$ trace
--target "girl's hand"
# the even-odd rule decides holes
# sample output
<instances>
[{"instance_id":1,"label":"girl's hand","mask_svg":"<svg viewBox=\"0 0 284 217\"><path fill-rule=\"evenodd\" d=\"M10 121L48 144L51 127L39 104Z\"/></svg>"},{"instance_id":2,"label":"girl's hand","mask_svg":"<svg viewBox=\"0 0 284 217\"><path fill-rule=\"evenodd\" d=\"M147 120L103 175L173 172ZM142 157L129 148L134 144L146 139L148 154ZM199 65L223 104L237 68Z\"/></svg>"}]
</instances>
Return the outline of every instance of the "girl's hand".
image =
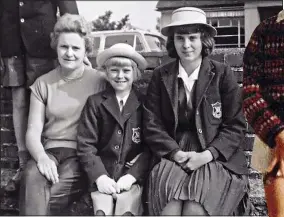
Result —
<instances>
[{"instance_id":1,"label":"girl's hand","mask_svg":"<svg viewBox=\"0 0 284 217\"><path fill-rule=\"evenodd\" d=\"M136 182L136 178L129 174L127 174L123 176L117 181L117 185L118 189L117 193L120 193L122 191L129 191L132 185Z\"/></svg>"},{"instance_id":2,"label":"girl's hand","mask_svg":"<svg viewBox=\"0 0 284 217\"><path fill-rule=\"evenodd\" d=\"M209 150L205 150L205 151L199 153L192 151L194 152L187 152L188 157L188 161L187 163L182 165L183 169L191 171L195 170L208 163L212 161L213 157L210 151Z\"/></svg>"},{"instance_id":3,"label":"girl's hand","mask_svg":"<svg viewBox=\"0 0 284 217\"><path fill-rule=\"evenodd\" d=\"M99 192L107 194L115 194L117 191L117 184L114 180L110 178L106 175L101 175L98 179L97 177L96 184L98 188Z\"/></svg>"},{"instance_id":4,"label":"girl's hand","mask_svg":"<svg viewBox=\"0 0 284 217\"><path fill-rule=\"evenodd\" d=\"M173 160L179 164L186 163L189 157L188 156L188 152L185 152L180 150L176 152L173 157Z\"/></svg>"},{"instance_id":5,"label":"girl's hand","mask_svg":"<svg viewBox=\"0 0 284 217\"><path fill-rule=\"evenodd\" d=\"M45 154L43 155L39 157L37 162L37 166L41 174L47 178L50 182L51 180L53 184L60 182L59 181L59 177L56 164L55 163L52 159L51 160L47 154Z\"/></svg>"}]
</instances>

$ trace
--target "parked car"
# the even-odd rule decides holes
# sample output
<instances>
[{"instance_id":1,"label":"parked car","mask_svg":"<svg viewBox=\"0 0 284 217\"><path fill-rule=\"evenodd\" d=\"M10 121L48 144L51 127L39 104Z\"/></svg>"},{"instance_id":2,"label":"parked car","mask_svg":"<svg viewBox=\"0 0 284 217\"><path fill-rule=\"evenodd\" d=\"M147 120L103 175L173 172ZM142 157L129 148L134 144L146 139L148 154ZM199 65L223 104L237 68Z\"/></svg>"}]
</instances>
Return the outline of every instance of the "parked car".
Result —
<instances>
[{"instance_id":1,"label":"parked car","mask_svg":"<svg viewBox=\"0 0 284 217\"><path fill-rule=\"evenodd\" d=\"M154 33L146 31L140 30L112 30L108 31L102 31L92 32L92 36L94 37L94 50L90 57L91 63L92 61L93 66L96 66L95 59L98 53L108 48L117 43L126 43L134 47L136 51L140 53L145 57L148 62L148 68L154 68L161 63L160 58L166 54L166 40L163 36L158 33Z\"/></svg>"}]
</instances>

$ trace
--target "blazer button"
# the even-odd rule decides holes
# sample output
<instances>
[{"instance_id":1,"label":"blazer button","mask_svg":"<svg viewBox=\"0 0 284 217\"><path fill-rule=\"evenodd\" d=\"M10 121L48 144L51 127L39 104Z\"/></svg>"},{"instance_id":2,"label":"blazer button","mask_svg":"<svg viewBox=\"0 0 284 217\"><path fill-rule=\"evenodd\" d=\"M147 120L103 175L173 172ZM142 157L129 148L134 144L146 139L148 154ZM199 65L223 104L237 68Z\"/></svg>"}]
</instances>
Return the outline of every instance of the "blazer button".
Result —
<instances>
[{"instance_id":1,"label":"blazer button","mask_svg":"<svg viewBox=\"0 0 284 217\"><path fill-rule=\"evenodd\" d=\"M201 135L202 133L202 129L199 128L198 131Z\"/></svg>"},{"instance_id":2,"label":"blazer button","mask_svg":"<svg viewBox=\"0 0 284 217\"><path fill-rule=\"evenodd\" d=\"M20 3L19 1L19 5L22 6L25 4L21 1Z\"/></svg>"},{"instance_id":3,"label":"blazer button","mask_svg":"<svg viewBox=\"0 0 284 217\"><path fill-rule=\"evenodd\" d=\"M196 115L199 115L199 111L198 112L197 110Z\"/></svg>"},{"instance_id":4,"label":"blazer button","mask_svg":"<svg viewBox=\"0 0 284 217\"><path fill-rule=\"evenodd\" d=\"M119 145L117 145L113 148L117 150L118 148L119 150Z\"/></svg>"},{"instance_id":5,"label":"blazer button","mask_svg":"<svg viewBox=\"0 0 284 217\"><path fill-rule=\"evenodd\" d=\"M24 17L23 19L22 17L20 20L21 23L24 23L25 21Z\"/></svg>"},{"instance_id":6,"label":"blazer button","mask_svg":"<svg viewBox=\"0 0 284 217\"><path fill-rule=\"evenodd\" d=\"M119 130L116 132L120 135L123 133L121 132L123 131Z\"/></svg>"}]
</instances>

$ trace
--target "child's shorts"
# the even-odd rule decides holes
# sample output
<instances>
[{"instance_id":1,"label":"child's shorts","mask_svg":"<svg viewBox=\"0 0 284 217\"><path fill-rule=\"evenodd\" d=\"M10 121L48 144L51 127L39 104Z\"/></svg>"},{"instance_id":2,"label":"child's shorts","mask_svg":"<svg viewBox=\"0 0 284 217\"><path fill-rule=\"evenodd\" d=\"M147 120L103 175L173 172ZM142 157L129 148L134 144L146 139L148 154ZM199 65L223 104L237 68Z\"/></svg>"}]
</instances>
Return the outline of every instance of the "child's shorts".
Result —
<instances>
[{"instance_id":1,"label":"child's shorts","mask_svg":"<svg viewBox=\"0 0 284 217\"><path fill-rule=\"evenodd\" d=\"M15 56L7 58L5 57L3 58L4 68L2 78L2 85L5 87L15 87L24 86L28 87L33 84L36 79L42 75L50 71L55 68L56 64L57 66L56 60L52 59L44 58L37 58L31 57L27 55L23 55L21 56Z\"/></svg>"},{"instance_id":2,"label":"child's shorts","mask_svg":"<svg viewBox=\"0 0 284 217\"><path fill-rule=\"evenodd\" d=\"M137 184L133 185L129 191L125 191L119 194L113 195L109 195L101 193L98 191L92 192L91 195L92 200L93 204L94 213L95 215L98 210L102 210L105 214L106 215L122 215L126 212L130 212L135 215L142 215L143 211L142 196L143 188Z\"/></svg>"}]
</instances>

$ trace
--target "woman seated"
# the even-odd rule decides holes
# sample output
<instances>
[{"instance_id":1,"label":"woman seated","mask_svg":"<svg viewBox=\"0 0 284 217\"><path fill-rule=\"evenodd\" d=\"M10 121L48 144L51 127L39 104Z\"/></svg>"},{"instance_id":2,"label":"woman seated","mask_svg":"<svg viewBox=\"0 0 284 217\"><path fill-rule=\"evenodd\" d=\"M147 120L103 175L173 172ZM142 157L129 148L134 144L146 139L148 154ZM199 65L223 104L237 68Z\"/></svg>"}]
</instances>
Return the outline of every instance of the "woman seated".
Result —
<instances>
[{"instance_id":1,"label":"woman seated","mask_svg":"<svg viewBox=\"0 0 284 217\"><path fill-rule=\"evenodd\" d=\"M221 63L211 60L207 57L213 50L216 29L206 23L206 17L204 12L196 8L186 7L175 10L172 15L172 22L162 29L162 34L168 37L167 46L169 56L177 59L154 70L152 79L149 85L144 110L144 138L149 147L159 159L158 163L153 168L149 176L148 205L150 215L230 215L235 214L244 215L248 209L248 183L246 158L240 146L243 139L246 126L242 111L242 94L234 76L229 67Z\"/></svg>"},{"instance_id":2,"label":"woman seated","mask_svg":"<svg viewBox=\"0 0 284 217\"><path fill-rule=\"evenodd\" d=\"M91 194L95 215L141 215L143 210L142 207L142 184L148 171L149 153L146 144L143 142L141 133L142 127L142 96L132 83L140 77L140 70L144 70L147 64L146 60L129 45L118 43L100 53L97 58L98 66L105 69L107 79L109 84L105 90L89 97L83 110L78 129L78 155L84 169L88 176Z\"/></svg>"},{"instance_id":3,"label":"woman seated","mask_svg":"<svg viewBox=\"0 0 284 217\"><path fill-rule=\"evenodd\" d=\"M66 211L66 207L78 197L83 192L85 184L77 155L77 144L76 139L78 122L84 105L88 97L104 88L104 76L97 71L84 65L84 60L87 54L91 52L93 46L88 25L84 18L78 15L65 14L57 22L51 35L51 45L57 52L59 64L57 68L38 78L30 88L31 90L30 110L26 138L26 144L32 158L28 163L23 176L21 184L20 201L20 215L62 215Z\"/></svg>"}]
</instances>

